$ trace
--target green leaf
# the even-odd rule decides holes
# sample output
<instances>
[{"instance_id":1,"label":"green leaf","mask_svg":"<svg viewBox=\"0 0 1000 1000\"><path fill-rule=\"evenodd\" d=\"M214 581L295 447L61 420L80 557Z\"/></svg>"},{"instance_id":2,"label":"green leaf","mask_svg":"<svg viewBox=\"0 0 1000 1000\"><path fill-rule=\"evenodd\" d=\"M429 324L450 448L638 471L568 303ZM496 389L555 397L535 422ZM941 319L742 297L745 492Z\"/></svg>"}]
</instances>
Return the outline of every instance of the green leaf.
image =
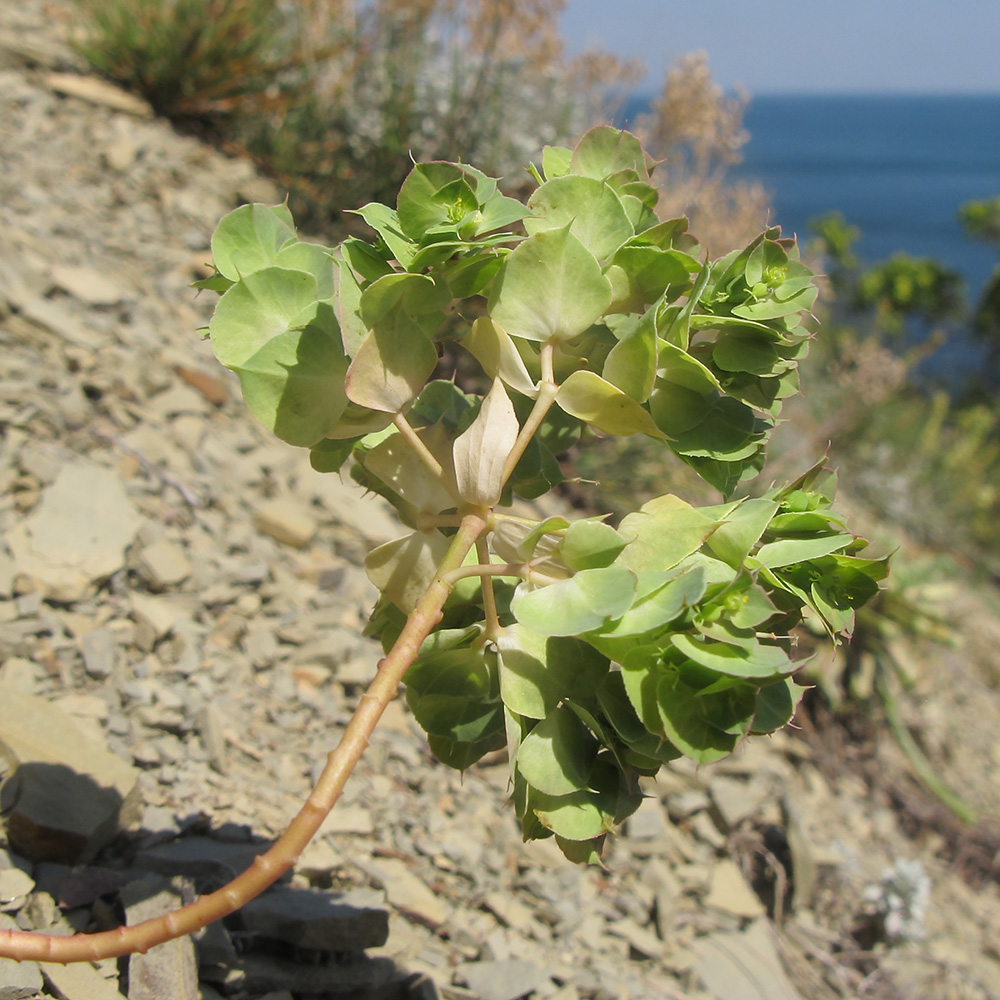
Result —
<instances>
[{"instance_id":1,"label":"green leaf","mask_svg":"<svg viewBox=\"0 0 1000 1000\"><path fill-rule=\"evenodd\" d=\"M619 563L635 571L661 571L669 569L699 549L702 545L720 525L719 521L706 517L697 510L675 496L669 494L648 502L638 511L626 516L619 526L619 533L630 542L619 558Z\"/></svg>"},{"instance_id":2,"label":"green leaf","mask_svg":"<svg viewBox=\"0 0 1000 1000\"><path fill-rule=\"evenodd\" d=\"M441 312L451 300L446 286L436 283L430 276L406 273L393 273L380 278L365 288L360 299L360 315L368 327L375 327L398 310L414 320Z\"/></svg>"},{"instance_id":3,"label":"green leaf","mask_svg":"<svg viewBox=\"0 0 1000 1000\"><path fill-rule=\"evenodd\" d=\"M592 766L598 752L598 742L569 708L556 708L524 737L517 752L516 765L518 770L531 787L547 795L557 796L570 794L586 787Z\"/></svg>"},{"instance_id":4,"label":"green leaf","mask_svg":"<svg viewBox=\"0 0 1000 1000\"><path fill-rule=\"evenodd\" d=\"M290 445L312 447L337 425L347 406L344 383L349 360L344 354L341 342L319 326L309 325L303 329L291 330L273 337L253 356L234 369L239 377L245 402L255 418Z\"/></svg>"},{"instance_id":5,"label":"green leaf","mask_svg":"<svg viewBox=\"0 0 1000 1000\"><path fill-rule=\"evenodd\" d=\"M428 744L431 751L443 764L458 770L465 770L489 753L504 748L504 731L500 729L479 740L471 742L457 742L432 734L428 734Z\"/></svg>"},{"instance_id":6,"label":"green leaf","mask_svg":"<svg viewBox=\"0 0 1000 1000\"><path fill-rule=\"evenodd\" d=\"M310 452L310 465L316 471L322 473L338 472L349 458L359 438L340 440L334 440L326 438L314 445Z\"/></svg>"},{"instance_id":7,"label":"green leaf","mask_svg":"<svg viewBox=\"0 0 1000 1000\"><path fill-rule=\"evenodd\" d=\"M488 307L491 318L512 336L538 342L571 340L584 332L600 317L611 301L611 285L604 276L596 259L565 227L540 233L526 239L506 258L494 282Z\"/></svg>"},{"instance_id":8,"label":"green leaf","mask_svg":"<svg viewBox=\"0 0 1000 1000\"><path fill-rule=\"evenodd\" d=\"M649 643L687 609L694 606L704 596L706 585L704 570L700 567L695 567L637 599L624 615L587 636L587 641L609 657L620 660L636 643ZM640 574L640 585L643 576L659 576L659 574Z\"/></svg>"},{"instance_id":9,"label":"green leaf","mask_svg":"<svg viewBox=\"0 0 1000 1000\"><path fill-rule=\"evenodd\" d=\"M395 310L364 338L354 357L346 374L346 390L348 398L358 405L389 413L399 412L418 395L437 365L437 353L433 345L424 335L420 327L400 310Z\"/></svg>"},{"instance_id":10,"label":"green leaf","mask_svg":"<svg viewBox=\"0 0 1000 1000\"><path fill-rule=\"evenodd\" d=\"M366 470L376 476L418 512L435 514L455 506L454 499L421 460L408 442L397 432L386 438L364 456L362 464Z\"/></svg>"},{"instance_id":11,"label":"green leaf","mask_svg":"<svg viewBox=\"0 0 1000 1000\"><path fill-rule=\"evenodd\" d=\"M654 302L662 296L670 285L678 286L678 293L690 284L691 276L687 264L689 257L672 250L662 250L653 246L633 245L629 244L620 247L614 255L613 262L628 274L631 284L640 294L644 303Z\"/></svg>"},{"instance_id":12,"label":"green leaf","mask_svg":"<svg viewBox=\"0 0 1000 1000\"><path fill-rule=\"evenodd\" d=\"M602 180L627 169L634 171L639 178L644 180L648 178L646 155L639 140L631 133L605 125L600 125L589 130L581 139L573 151L571 159L571 170L576 174Z\"/></svg>"},{"instance_id":13,"label":"green leaf","mask_svg":"<svg viewBox=\"0 0 1000 1000\"><path fill-rule=\"evenodd\" d=\"M443 162L417 163L403 182L397 198L397 215L400 227L406 237L418 243L429 231L443 225L455 228L468 216L477 211L479 206L473 187L474 179L455 164Z\"/></svg>"},{"instance_id":14,"label":"green leaf","mask_svg":"<svg viewBox=\"0 0 1000 1000\"><path fill-rule=\"evenodd\" d=\"M751 651L736 645L697 638L684 634L674 634L669 640L683 654L702 666L725 676L769 680L795 669L787 655L780 647L756 643Z\"/></svg>"},{"instance_id":15,"label":"green leaf","mask_svg":"<svg viewBox=\"0 0 1000 1000\"><path fill-rule=\"evenodd\" d=\"M418 245L403 234L396 211L380 203L370 203L358 210L349 210L349 214L359 215L382 239L395 260L405 269L409 266L418 249Z\"/></svg>"},{"instance_id":16,"label":"green leaf","mask_svg":"<svg viewBox=\"0 0 1000 1000\"><path fill-rule=\"evenodd\" d=\"M468 648L458 648L420 658L411 665L405 676L407 702L421 726L428 732L454 741L469 742L480 740L503 729L503 714L495 687L495 679L488 660L490 654Z\"/></svg>"},{"instance_id":17,"label":"green leaf","mask_svg":"<svg viewBox=\"0 0 1000 1000\"><path fill-rule=\"evenodd\" d=\"M296 240L296 234L284 206L272 207L261 204L249 204L240 207L224 216L212 237L211 246L215 266L221 274L233 282L275 264L280 250L287 242Z\"/></svg>"},{"instance_id":18,"label":"green leaf","mask_svg":"<svg viewBox=\"0 0 1000 1000\"><path fill-rule=\"evenodd\" d=\"M626 539L609 525L597 520L581 520L570 523L556 551L564 563L572 570L593 569L611 565L617 557L626 544Z\"/></svg>"},{"instance_id":19,"label":"green leaf","mask_svg":"<svg viewBox=\"0 0 1000 1000\"><path fill-rule=\"evenodd\" d=\"M674 671L667 671L660 679L657 690L657 704L666 737L685 755L699 764L709 763L727 756L736 747L737 737L724 731L711 723L707 716L711 709L699 696L699 691L684 683Z\"/></svg>"},{"instance_id":20,"label":"green leaf","mask_svg":"<svg viewBox=\"0 0 1000 1000\"><path fill-rule=\"evenodd\" d=\"M497 641L500 659L500 687L502 699L508 708L519 715L534 719L543 719L567 696L586 698L591 696L608 670L608 660L584 642L572 637L545 637L515 622L504 629Z\"/></svg>"},{"instance_id":21,"label":"green leaf","mask_svg":"<svg viewBox=\"0 0 1000 1000\"><path fill-rule=\"evenodd\" d=\"M762 498L751 498L742 503L729 515L707 541L708 547L716 556L735 568L740 567L752 548L758 541L771 522L779 507L774 501Z\"/></svg>"},{"instance_id":22,"label":"green leaf","mask_svg":"<svg viewBox=\"0 0 1000 1000\"><path fill-rule=\"evenodd\" d=\"M642 405L611 383L590 371L582 369L572 373L559 387L555 401L567 413L606 433L622 436L640 433L662 440L665 436L656 425L650 414Z\"/></svg>"},{"instance_id":23,"label":"green leaf","mask_svg":"<svg viewBox=\"0 0 1000 1000\"><path fill-rule=\"evenodd\" d=\"M757 696L756 709L750 731L753 734L769 734L788 724L794 716L796 708L807 689L797 684L789 677L761 688Z\"/></svg>"},{"instance_id":24,"label":"green leaf","mask_svg":"<svg viewBox=\"0 0 1000 1000\"><path fill-rule=\"evenodd\" d=\"M493 323L489 317L480 317L473 324L470 330L460 342L476 359L490 378L501 378L505 384L516 391L533 398L537 395L535 381L529 373L514 343L504 330Z\"/></svg>"},{"instance_id":25,"label":"green leaf","mask_svg":"<svg viewBox=\"0 0 1000 1000\"><path fill-rule=\"evenodd\" d=\"M611 350L604 364L602 375L604 379L638 402L643 403L648 399L655 382L657 367L657 345L655 319L655 309L650 309L631 330L627 332Z\"/></svg>"},{"instance_id":26,"label":"green leaf","mask_svg":"<svg viewBox=\"0 0 1000 1000\"><path fill-rule=\"evenodd\" d=\"M658 381L669 383L671 391L676 386L703 395L724 391L721 385L712 371L686 351L667 341L661 339L658 343Z\"/></svg>"},{"instance_id":27,"label":"green leaf","mask_svg":"<svg viewBox=\"0 0 1000 1000\"><path fill-rule=\"evenodd\" d=\"M597 628L609 619L619 617L630 605L634 596L636 585L635 575L620 565L580 571L571 578L530 591L524 583L518 586L511 603L511 611L520 623L540 634L550 636L564 636L577 635Z\"/></svg>"},{"instance_id":28,"label":"green leaf","mask_svg":"<svg viewBox=\"0 0 1000 1000\"><path fill-rule=\"evenodd\" d=\"M435 530L424 532L416 531L393 541L384 544L371 551L365 559L365 570L373 585L380 590L385 598L391 601L405 613L409 614L432 582L439 566L449 547L449 540Z\"/></svg>"},{"instance_id":29,"label":"green leaf","mask_svg":"<svg viewBox=\"0 0 1000 1000\"><path fill-rule=\"evenodd\" d=\"M712 359L716 366L726 372L745 372L757 374L771 374L776 364L780 359L774 344L768 340L745 331L731 331L719 337L712 351Z\"/></svg>"},{"instance_id":30,"label":"green leaf","mask_svg":"<svg viewBox=\"0 0 1000 1000\"><path fill-rule=\"evenodd\" d=\"M848 533L838 533L809 538L787 538L762 545L754 555L757 564L774 569L827 555L842 549L852 542L854 536Z\"/></svg>"},{"instance_id":31,"label":"green leaf","mask_svg":"<svg viewBox=\"0 0 1000 1000\"><path fill-rule=\"evenodd\" d=\"M599 180L573 175L567 175L548 181L534 192L527 203L531 214L524 219L525 228L529 236L549 230L567 228L600 261L611 256L619 246L634 235L633 227L618 196L612 188Z\"/></svg>"},{"instance_id":32,"label":"green leaf","mask_svg":"<svg viewBox=\"0 0 1000 1000\"><path fill-rule=\"evenodd\" d=\"M484 293L500 268L503 260L502 254L485 254L461 260L450 265L444 271L444 277L453 297L458 299L465 298Z\"/></svg>"},{"instance_id":33,"label":"green leaf","mask_svg":"<svg viewBox=\"0 0 1000 1000\"><path fill-rule=\"evenodd\" d=\"M315 318L316 278L308 272L268 266L251 274L236 283L220 298L209 324L212 347L220 363L232 369L238 368L261 349L269 340L294 328L299 317L303 316L303 324Z\"/></svg>"},{"instance_id":34,"label":"green leaf","mask_svg":"<svg viewBox=\"0 0 1000 1000\"><path fill-rule=\"evenodd\" d=\"M529 209L516 199L504 196L497 191L481 206L481 214L475 229L475 235L480 236L508 226L525 218L529 213Z\"/></svg>"},{"instance_id":35,"label":"green leaf","mask_svg":"<svg viewBox=\"0 0 1000 1000\"><path fill-rule=\"evenodd\" d=\"M555 146L544 146L542 153L542 166L545 177L549 179L569 173L572 154L572 150L565 147Z\"/></svg>"},{"instance_id":36,"label":"green leaf","mask_svg":"<svg viewBox=\"0 0 1000 1000\"><path fill-rule=\"evenodd\" d=\"M633 710L647 732L662 739L668 737L659 710L658 686L666 673L660 649L656 645L635 646L620 660L622 684Z\"/></svg>"}]
</instances>

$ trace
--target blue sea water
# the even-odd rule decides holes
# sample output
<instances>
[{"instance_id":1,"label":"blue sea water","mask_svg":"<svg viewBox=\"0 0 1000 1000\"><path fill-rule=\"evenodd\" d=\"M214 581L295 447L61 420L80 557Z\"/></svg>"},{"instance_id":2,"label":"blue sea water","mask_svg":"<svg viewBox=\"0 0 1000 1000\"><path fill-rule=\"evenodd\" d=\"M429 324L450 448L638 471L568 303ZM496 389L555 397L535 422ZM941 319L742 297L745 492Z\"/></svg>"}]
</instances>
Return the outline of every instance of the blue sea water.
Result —
<instances>
[{"instance_id":1,"label":"blue sea water","mask_svg":"<svg viewBox=\"0 0 1000 1000\"><path fill-rule=\"evenodd\" d=\"M774 219L787 232L806 236L808 220L835 209L863 232L856 249L865 262L874 263L900 250L915 256L935 256L961 273L972 296L978 293L997 260L998 248L966 238L957 220L958 207L971 200L1000 196L1000 96L774 96L754 98L743 119L750 136L737 176L759 178L773 197Z\"/></svg>"},{"instance_id":2,"label":"blue sea water","mask_svg":"<svg viewBox=\"0 0 1000 1000\"><path fill-rule=\"evenodd\" d=\"M865 264L873 264L901 251L914 256L933 256L960 273L965 282L967 300L973 304L998 260L999 247L967 238L957 219L958 208L967 201L1000 196L1000 96L778 95L753 97L743 119L750 136L742 162L732 176L762 181L773 203L772 222L803 240L809 237L809 220L836 210L863 232L854 249ZM941 360L956 378L975 365L979 349L955 330ZM630 121L648 108L648 99L637 96L625 106L622 117Z\"/></svg>"}]
</instances>

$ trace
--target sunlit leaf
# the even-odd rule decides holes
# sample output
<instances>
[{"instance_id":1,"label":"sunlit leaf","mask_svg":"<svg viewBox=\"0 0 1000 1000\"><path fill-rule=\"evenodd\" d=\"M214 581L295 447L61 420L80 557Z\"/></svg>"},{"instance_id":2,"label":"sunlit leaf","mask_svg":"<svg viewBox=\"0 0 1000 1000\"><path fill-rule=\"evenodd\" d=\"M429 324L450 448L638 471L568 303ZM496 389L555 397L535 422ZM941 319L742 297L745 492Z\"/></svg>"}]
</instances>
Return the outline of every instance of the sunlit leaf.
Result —
<instances>
[{"instance_id":1,"label":"sunlit leaf","mask_svg":"<svg viewBox=\"0 0 1000 1000\"><path fill-rule=\"evenodd\" d=\"M371 582L384 596L398 606L405 614L411 612L434 578L439 564L448 550L449 540L435 530L425 531L416 531L393 541L384 544L371 551L365 559L365 570Z\"/></svg>"},{"instance_id":2,"label":"sunlit leaf","mask_svg":"<svg viewBox=\"0 0 1000 1000\"><path fill-rule=\"evenodd\" d=\"M500 683L501 695L506 706L519 715L535 719L543 719L568 695L581 698L590 697L608 670L608 660L581 640L571 637L548 637L540 635L519 624L515 623L506 627L497 641L500 659Z\"/></svg>"},{"instance_id":3,"label":"sunlit leaf","mask_svg":"<svg viewBox=\"0 0 1000 1000\"><path fill-rule=\"evenodd\" d=\"M272 207L261 204L247 204L229 213L220 221L211 241L214 265L223 276L234 282L255 272L274 265L280 249L286 244L297 239L285 206Z\"/></svg>"},{"instance_id":4,"label":"sunlit leaf","mask_svg":"<svg viewBox=\"0 0 1000 1000\"><path fill-rule=\"evenodd\" d=\"M599 261L610 257L620 245L634 235L634 229L616 192L608 185L594 179L573 175L567 175L548 181L534 192L528 203L531 214L523 220L528 236L549 230L567 228Z\"/></svg>"},{"instance_id":5,"label":"sunlit leaf","mask_svg":"<svg viewBox=\"0 0 1000 1000\"><path fill-rule=\"evenodd\" d=\"M525 240L506 258L493 284L489 306L490 317L512 336L540 342L569 340L585 332L611 303L611 285L603 275L596 259L566 228L539 233Z\"/></svg>"},{"instance_id":6,"label":"sunlit leaf","mask_svg":"<svg viewBox=\"0 0 1000 1000\"><path fill-rule=\"evenodd\" d=\"M622 521L618 530L630 543L619 558L620 563L636 571L662 571L670 568L698 549L719 526L719 520L708 518L679 498L668 494L647 503L638 511L628 515Z\"/></svg>"},{"instance_id":7,"label":"sunlit leaf","mask_svg":"<svg viewBox=\"0 0 1000 1000\"><path fill-rule=\"evenodd\" d=\"M542 635L559 636L577 635L597 628L609 619L619 617L630 605L634 596L636 584L635 575L623 567L616 565L598 569L584 570L565 580L532 590L522 583L518 588L511 603L511 611L520 623Z\"/></svg>"},{"instance_id":8,"label":"sunlit leaf","mask_svg":"<svg viewBox=\"0 0 1000 1000\"><path fill-rule=\"evenodd\" d=\"M634 399L592 371L580 370L570 375L561 385L556 396L556 402L566 412L600 430L610 434L625 436L640 433L663 440L664 435L648 412Z\"/></svg>"}]
</instances>

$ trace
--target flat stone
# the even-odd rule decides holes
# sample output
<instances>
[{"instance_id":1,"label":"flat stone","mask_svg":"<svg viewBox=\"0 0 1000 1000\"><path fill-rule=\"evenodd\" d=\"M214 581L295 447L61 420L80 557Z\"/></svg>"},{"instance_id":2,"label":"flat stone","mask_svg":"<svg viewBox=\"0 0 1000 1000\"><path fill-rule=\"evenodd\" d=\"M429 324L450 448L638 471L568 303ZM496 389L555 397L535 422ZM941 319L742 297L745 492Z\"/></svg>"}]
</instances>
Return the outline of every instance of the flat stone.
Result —
<instances>
[{"instance_id":1,"label":"flat stone","mask_svg":"<svg viewBox=\"0 0 1000 1000\"><path fill-rule=\"evenodd\" d=\"M138 569L154 588L162 590L180 583L192 573L192 566L182 548L166 539L162 539L143 548L138 555Z\"/></svg>"},{"instance_id":2,"label":"flat stone","mask_svg":"<svg viewBox=\"0 0 1000 1000\"><path fill-rule=\"evenodd\" d=\"M331 834L350 834L362 836L371 836L374 832L374 824L370 810L360 806L338 805L331 811L323 822L318 832L320 836Z\"/></svg>"},{"instance_id":3,"label":"flat stone","mask_svg":"<svg viewBox=\"0 0 1000 1000\"><path fill-rule=\"evenodd\" d=\"M732 830L744 819L754 814L767 798L768 790L762 783L723 775L713 777L709 787L709 794L713 804L727 829Z\"/></svg>"},{"instance_id":4,"label":"flat stone","mask_svg":"<svg viewBox=\"0 0 1000 1000\"><path fill-rule=\"evenodd\" d=\"M151 949L144 954L129 955L129 1000L199 1000L198 973L194 942L188 934ZM194 897L193 889L178 879L169 880L151 878L131 882L122 889L121 898L126 914L126 923L130 925L161 916L183 905Z\"/></svg>"},{"instance_id":5,"label":"flat stone","mask_svg":"<svg viewBox=\"0 0 1000 1000\"><path fill-rule=\"evenodd\" d=\"M366 891L338 894L279 887L268 891L246 905L241 912L244 927L250 932L298 946L333 952L356 952L385 945L389 930L389 912L381 903L381 895Z\"/></svg>"},{"instance_id":6,"label":"flat stone","mask_svg":"<svg viewBox=\"0 0 1000 1000\"><path fill-rule=\"evenodd\" d=\"M286 498L276 498L263 502L255 511L255 522L259 530L280 542L301 549L307 545L317 530L318 524L307 507L297 501Z\"/></svg>"},{"instance_id":7,"label":"flat stone","mask_svg":"<svg viewBox=\"0 0 1000 1000\"><path fill-rule=\"evenodd\" d=\"M48 985L56 991L56 995L73 1000L122 1000L122 996L114 982L105 978L98 969L88 963L81 962L67 965L60 965L52 963L39 963L42 974Z\"/></svg>"},{"instance_id":8,"label":"flat stone","mask_svg":"<svg viewBox=\"0 0 1000 1000\"><path fill-rule=\"evenodd\" d=\"M0 873L0 909L11 911L19 909L26 903L27 897L35 888L35 882L26 872L19 868L4 868Z\"/></svg>"},{"instance_id":9,"label":"flat stone","mask_svg":"<svg viewBox=\"0 0 1000 1000\"><path fill-rule=\"evenodd\" d=\"M103 338L99 332L85 325L73 311L61 303L37 295L20 305L20 315L38 328L46 331L75 346L96 350L101 346Z\"/></svg>"},{"instance_id":10,"label":"flat stone","mask_svg":"<svg viewBox=\"0 0 1000 1000\"><path fill-rule=\"evenodd\" d=\"M53 281L57 286L85 304L93 306L108 306L116 304L126 297L126 293L122 286L109 277L89 267L57 265L52 268L51 275Z\"/></svg>"},{"instance_id":11,"label":"flat stone","mask_svg":"<svg viewBox=\"0 0 1000 1000\"><path fill-rule=\"evenodd\" d=\"M62 601L76 601L87 595L95 584L123 566L126 547L131 543L141 521L116 473L101 466L83 461L66 464L54 483L43 492L41 501L30 515L9 532L7 542L20 573L31 578L46 596Z\"/></svg>"},{"instance_id":12,"label":"flat stone","mask_svg":"<svg viewBox=\"0 0 1000 1000\"><path fill-rule=\"evenodd\" d=\"M34 860L52 860L68 863L89 861L121 828L138 820L140 805L137 771L87 734L73 718L46 700L0 685L0 703L5 708L0 718L0 757L5 758L10 768L0 789L0 807L5 813L6 832L12 845L23 855Z\"/></svg>"},{"instance_id":13,"label":"flat stone","mask_svg":"<svg viewBox=\"0 0 1000 1000\"><path fill-rule=\"evenodd\" d=\"M157 597L133 591L130 596L132 615L136 622L148 628L151 632L154 640L159 640L168 634L183 614L182 610L169 599L162 597Z\"/></svg>"},{"instance_id":14,"label":"flat stone","mask_svg":"<svg viewBox=\"0 0 1000 1000\"><path fill-rule=\"evenodd\" d=\"M388 902L400 912L433 928L438 927L448 919L449 906L411 871L403 860L395 858L376 858L360 864L366 873L382 886L385 891Z\"/></svg>"},{"instance_id":15,"label":"flat stone","mask_svg":"<svg viewBox=\"0 0 1000 1000\"><path fill-rule=\"evenodd\" d=\"M772 932L766 920L755 921L742 932L715 932L695 940L694 949L697 955L695 971L712 995L719 1000L803 1000L788 978L776 949Z\"/></svg>"},{"instance_id":16,"label":"flat stone","mask_svg":"<svg viewBox=\"0 0 1000 1000\"><path fill-rule=\"evenodd\" d=\"M115 634L109 629L99 628L84 634L80 637L79 644L84 663L84 667L89 676L98 680L106 678L113 673L117 662L117 645Z\"/></svg>"},{"instance_id":17,"label":"flat stone","mask_svg":"<svg viewBox=\"0 0 1000 1000\"><path fill-rule=\"evenodd\" d=\"M750 918L763 916L766 911L762 902L745 880L737 864L728 858L718 862L713 868L708 893L705 899L705 905L712 907L737 916Z\"/></svg>"},{"instance_id":18,"label":"flat stone","mask_svg":"<svg viewBox=\"0 0 1000 1000\"><path fill-rule=\"evenodd\" d=\"M464 982L480 1000L518 1000L549 985L549 977L534 963L517 958L497 961L483 961L467 963L457 966L455 976Z\"/></svg>"},{"instance_id":19,"label":"flat stone","mask_svg":"<svg viewBox=\"0 0 1000 1000\"><path fill-rule=\"evenodd\" d=\"M63 73L52 73L47 76L46 81L49 87L58 94L79 98L91 104L106 107L142 118L152 118L154 113L150 105L145 101L97 77Z\"/></svg>"},{"instance_id":20,"label":"flat stone","mask_svg":"<svg viewBox=\"0 0 1000 1000\"><path fill-rule=\"evenodd\" d=\"M40 993L43 986L42 975L38 964L32 961L16 962L12 959L0 958L0 1000L25 1000ZM19 930L17 923L10 917L0 912L0 930Z\"/></svg>"}]
</instances>

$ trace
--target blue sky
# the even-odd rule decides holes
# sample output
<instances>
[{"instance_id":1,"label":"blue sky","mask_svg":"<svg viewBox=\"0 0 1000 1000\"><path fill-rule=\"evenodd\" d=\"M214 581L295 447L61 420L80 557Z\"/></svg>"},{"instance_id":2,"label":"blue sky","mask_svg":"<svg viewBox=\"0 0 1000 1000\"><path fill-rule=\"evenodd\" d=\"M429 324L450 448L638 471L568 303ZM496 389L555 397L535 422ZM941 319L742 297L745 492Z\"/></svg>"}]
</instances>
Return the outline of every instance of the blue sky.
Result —
<instances>
[{"instance_id":1,"label":"blue sky","mask_svg":"<svg viewBox=\"0 0 1000 1000\"><path fill-rule=\"evenodd\" d=\"M658 90L666 69L679 54L706 49L715 80L728 89L741 82L752 94L801 92L958 93L1000 93L1000 0L766 0L762 4L744 0L569 0L561 23L572 52L596 44L621 55L639 57L650 70L641 89Z\"/></svg>"}]
</instances>

